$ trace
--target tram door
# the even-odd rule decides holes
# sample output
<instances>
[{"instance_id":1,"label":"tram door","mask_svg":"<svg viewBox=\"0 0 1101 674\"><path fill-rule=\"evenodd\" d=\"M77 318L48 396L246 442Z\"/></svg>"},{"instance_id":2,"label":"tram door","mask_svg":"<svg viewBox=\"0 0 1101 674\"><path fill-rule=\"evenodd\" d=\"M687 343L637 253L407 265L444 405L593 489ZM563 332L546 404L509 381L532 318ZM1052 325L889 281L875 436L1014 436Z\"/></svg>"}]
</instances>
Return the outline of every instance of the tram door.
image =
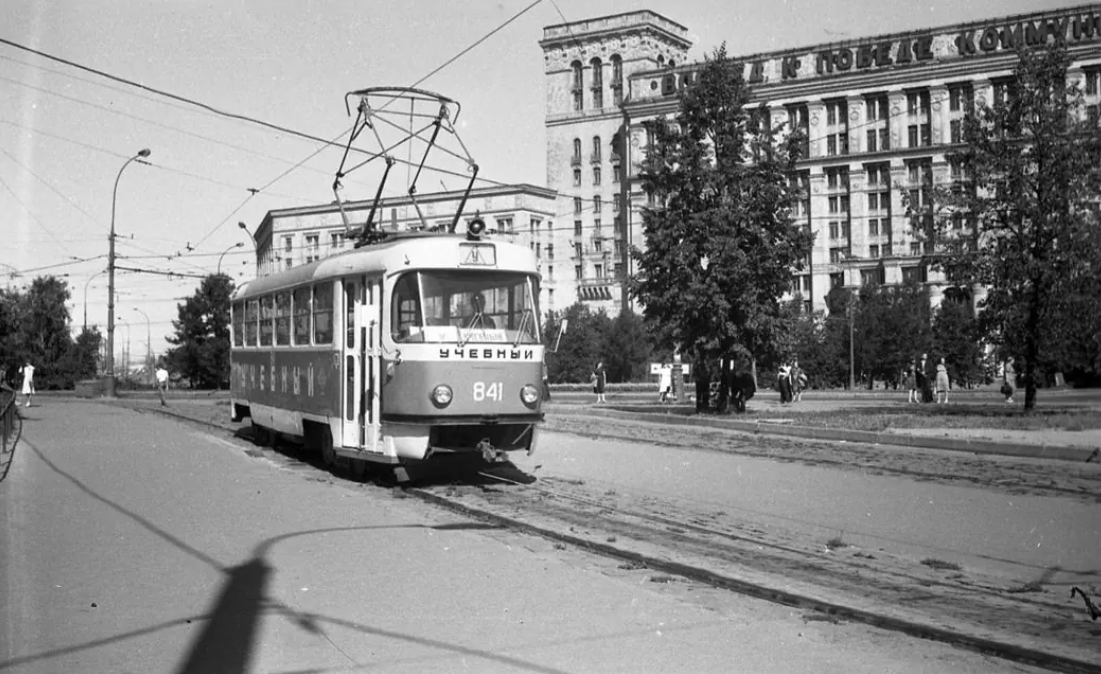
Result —
<instances>
[{"instance_id":1,"label":"tram door","mask_svg":"<svg viewBox=\"0 0 1101 674\"><path fill-rule=\"evenodd\" d=\"M343 301L344 321L342 374L343 378L342 397L343 447L378 451L379 398L379 363L381 352L380 336L381 324L381 281L362 276L344 278L343 284Z\"/></svg>"}]
</instances>

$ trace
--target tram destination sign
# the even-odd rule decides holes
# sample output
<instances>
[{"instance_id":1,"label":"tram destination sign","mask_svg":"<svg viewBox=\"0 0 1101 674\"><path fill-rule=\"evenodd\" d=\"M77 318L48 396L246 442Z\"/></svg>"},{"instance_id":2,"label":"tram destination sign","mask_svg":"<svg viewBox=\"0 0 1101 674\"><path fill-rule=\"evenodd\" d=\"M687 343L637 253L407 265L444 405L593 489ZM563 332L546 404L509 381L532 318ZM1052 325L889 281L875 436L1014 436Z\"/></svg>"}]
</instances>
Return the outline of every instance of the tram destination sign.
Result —
<instances>
[{"instance_id":1,"label":"tram destination sign","mask_svg":"<svg viewBox=\"0 0 1101 674\"><path fill-rule=\"evenodd\" d=\"M496 266L496 250L494 244L480 243L463 243L459 245L460 251L460 266Z\"/></svg>"}]
</instances>

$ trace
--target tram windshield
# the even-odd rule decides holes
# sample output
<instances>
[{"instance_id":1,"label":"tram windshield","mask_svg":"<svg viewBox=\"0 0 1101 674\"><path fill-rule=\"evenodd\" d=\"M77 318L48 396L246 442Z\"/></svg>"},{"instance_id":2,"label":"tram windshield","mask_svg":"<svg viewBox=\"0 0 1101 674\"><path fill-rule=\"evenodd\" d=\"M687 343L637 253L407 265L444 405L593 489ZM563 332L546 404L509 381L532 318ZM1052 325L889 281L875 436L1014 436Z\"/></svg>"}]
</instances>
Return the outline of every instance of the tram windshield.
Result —
<instances>
[{"instance_id":1,"label":"tram windshield","mask_svg":"<svg viewBox=\"0 0 1101 674\"><path fill-rule=\"evenodd\" d=\"M518 272L433 270L407 273L399 278L394 290L391 321L393 339L398 342L451 343L498 343L531 344L539 342L538 314L534 303L536 277Z\"/></svg>"}]
</instances>

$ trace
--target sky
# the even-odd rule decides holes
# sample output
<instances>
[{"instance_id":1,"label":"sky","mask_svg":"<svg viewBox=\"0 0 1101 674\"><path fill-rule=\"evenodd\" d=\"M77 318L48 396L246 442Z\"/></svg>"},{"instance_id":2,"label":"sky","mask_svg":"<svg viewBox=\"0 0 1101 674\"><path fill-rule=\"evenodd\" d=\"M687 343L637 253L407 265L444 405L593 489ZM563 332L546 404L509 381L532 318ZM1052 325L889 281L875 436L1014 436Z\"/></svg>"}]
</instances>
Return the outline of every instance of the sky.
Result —
<instances>
[{"instance_id":1,"label":"sky","mask_svg":"<svg viewBox=\"0 0 1101 674\"><path fill-rule=\"evenodd\" d=\"M1071 0L774 0L766 3L731 0L686 0L668 5L617 0L101 0L4 0L0 39L222 111L321 138L337 139L351 127L344 100L346 92L374 86L419 86L456 100L463 106L455 128L486 179L499 182L545 185L543 54L538 44L545 26L650 8L685 27L694 44L688 57L698 61L725 41L732 57L1079 5ZM342 150L146 91L0 41L0 286L20 287L43 275L63 275L71 290L70 314L76 331L86 319L106 336L108 242L114 202L118 266L162 272L158 274L121 271L116 274L116 353L128 342L133 359L165 351L179 304L195 292L199 278L165 275L227 273L239 283L252 278L254 247L238 221L253 231L269 210L329 203ZM418 193L465 186L463 179L438 173L423 177ZM371 198L376 187L365 176L347 177L343 198ZM151 150L148 163L126 162L144 148Z\"/></svg>"}]
</instances>

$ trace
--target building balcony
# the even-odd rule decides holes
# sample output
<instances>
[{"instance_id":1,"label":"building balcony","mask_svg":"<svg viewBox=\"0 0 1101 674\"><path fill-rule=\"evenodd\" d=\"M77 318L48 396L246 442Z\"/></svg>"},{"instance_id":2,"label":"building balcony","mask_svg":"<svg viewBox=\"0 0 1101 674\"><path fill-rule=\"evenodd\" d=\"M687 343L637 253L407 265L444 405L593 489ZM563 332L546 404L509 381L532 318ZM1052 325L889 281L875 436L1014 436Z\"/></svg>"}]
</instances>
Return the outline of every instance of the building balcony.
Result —
<instances>
[{"instance_id":1,"label":"building balcony","mask_svg":"<svg viewBox=\"0 0 1101 674\"><path fill-rule=\"evenodd\" d=\"M575 156L571 157L570 164L574 167L578 167L582 165L582 160L581 156Z\"/></svg>"},{"instance_id":2,"label":"building balcony","mask_svg":"<svg viewBox=\"0 0 1101 674\"><path fill-rule=\"evenodd\" d=\"M592 164L600 164L602 160L600 153L595 153L591 155L590 162Z\"/></svg>"},{"instance_id":3,"label":"building balcony","mask_svg":"<svg viewBox=\"0 0 1101 674\"><path fill-rule=\"evenodd\" d=\"M613 165L617 165L621 164L621 154L614 152L610 156L610 160Z\"/></svg>"}]
</instances>

